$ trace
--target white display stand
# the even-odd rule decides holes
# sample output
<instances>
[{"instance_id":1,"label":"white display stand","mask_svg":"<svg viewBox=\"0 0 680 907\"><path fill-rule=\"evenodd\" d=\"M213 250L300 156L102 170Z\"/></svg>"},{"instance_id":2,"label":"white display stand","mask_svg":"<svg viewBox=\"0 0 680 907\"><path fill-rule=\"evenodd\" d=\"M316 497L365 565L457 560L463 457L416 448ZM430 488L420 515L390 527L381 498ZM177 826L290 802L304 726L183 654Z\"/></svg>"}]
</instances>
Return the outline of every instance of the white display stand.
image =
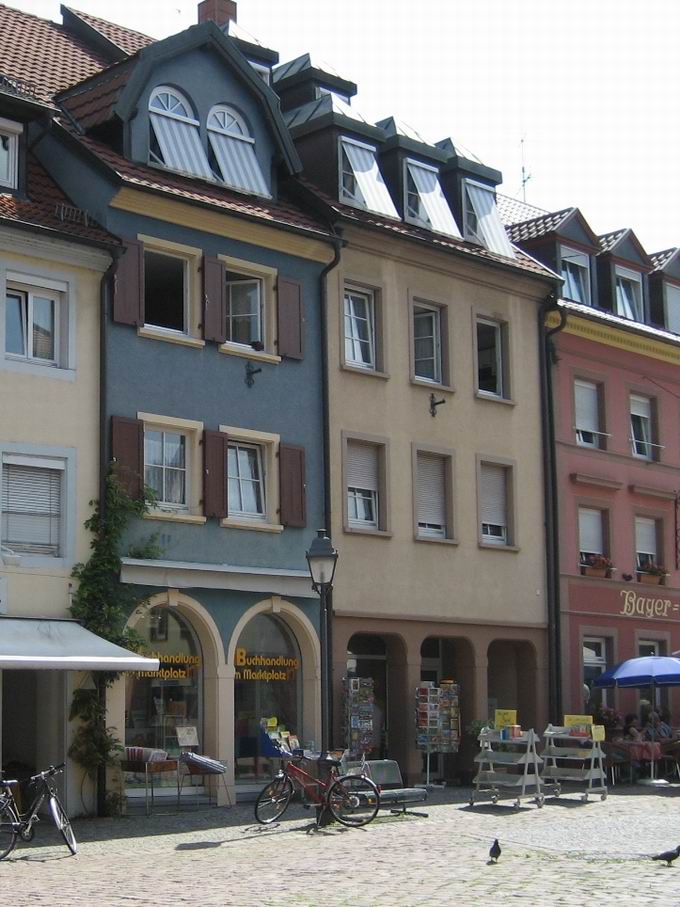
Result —
<instances>
[{"instance_id":1,"label":"white display stand","mask_svg":"<svg viewBox=\"0 0 680 907\"><path fill-rule=\"evenodd\" d=\"M536 747L539 738L532 728L524 731L519 737L503 738L503 731L485 728L479 735L480 751L475 758L479 770L474 780L475 787L468 802L472 807L477 799L489 799L495 804L504 794L509 799L513 798L518 809L522 799L533 799L540 809L544 801L540 771L543 761L537 754Z\"/></svg>"},{"instance_id":2,"label":"white display stand","mask_svg":"<svg viewBox=\"0 0 680 907\"><path fill-rule=\"evenodd\" d=\"M552 788L554 795L559 796L562 791L561 781L569 782L578 786L582 791L581 799L586 803L590 794L599 793L602 800L607 798L606 773L604 757L600 741L595 741L589 736L577 736L569 733L569 728L548 725L544 733L545 748L542 755L546 763L543 772L544 786Z\"/></svg>"}]
</instances>

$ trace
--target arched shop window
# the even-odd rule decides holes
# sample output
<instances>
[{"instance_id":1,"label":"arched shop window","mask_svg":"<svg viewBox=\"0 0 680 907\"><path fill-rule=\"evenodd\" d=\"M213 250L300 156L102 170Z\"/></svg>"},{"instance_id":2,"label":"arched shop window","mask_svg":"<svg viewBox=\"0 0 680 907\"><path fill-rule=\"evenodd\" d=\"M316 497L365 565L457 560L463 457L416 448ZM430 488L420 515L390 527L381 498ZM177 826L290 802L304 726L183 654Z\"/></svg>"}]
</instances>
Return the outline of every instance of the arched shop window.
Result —
<instances>
[{"instance_id":1,"label":"arched shop window","mask_svg":"<svg viewBox=\"0 0 680 907\"><path fill-rule=\"evenodd\" d=\"M203 659L198 639L188 621L174 609L166 607L153 607L134 628L148 644L150 654L160 659L159 671L128 673L126 682L125 742L127 746L139 746L162 750L172 755L180 751L177 733L177 727L196 727L199 745L203 743L202 691L203 685Z\"/></svg>"},{"instance_id":2,"label":"arched shop window","mask_svg":"<svg viewBox=\"0 0 680 907\"><path fill-rule=\"evenodd\" d=\"M261 726L262 719L268 719L272 727L290 732L306 742L302 725L301 680L301 657L297 640L282 620L270 614L259 614L250 621L239 637L235 653L235 780L243 782L271 777L274 765L266 736Z\"/></svg>"}]
</instances>

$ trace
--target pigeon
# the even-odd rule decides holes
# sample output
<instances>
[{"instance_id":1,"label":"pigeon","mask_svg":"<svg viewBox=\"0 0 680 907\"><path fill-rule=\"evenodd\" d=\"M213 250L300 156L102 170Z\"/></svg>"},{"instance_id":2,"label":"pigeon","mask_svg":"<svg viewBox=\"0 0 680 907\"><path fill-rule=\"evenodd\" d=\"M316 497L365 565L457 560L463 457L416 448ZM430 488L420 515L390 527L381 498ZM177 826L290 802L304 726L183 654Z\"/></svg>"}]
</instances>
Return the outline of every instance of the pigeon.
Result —
<instances>
[{"instance_id":1,"label":"pigeon","mask_svg":"<svg viewBox=\"0 0 680 907\"><path fill-rule=\"evenodd\" d=\"M670 867L673 861L677 859L680 855L680 845L672 850L666 851L652 857L652 860L665 861L667 866Z\"/></svg>"},{"instance_id":2,"label":"pigeon","mask_svg":"<svg viewBox=\"0 0 680 907\"><path fill-rule=\"evenodd\" d=\"M495 839L490 849L489 854L490 858L490 862L496 863L501 854L501 848L498 839ZM671 859L675 859L678 854L674 854Z\"/></svg>"}]
</instances>

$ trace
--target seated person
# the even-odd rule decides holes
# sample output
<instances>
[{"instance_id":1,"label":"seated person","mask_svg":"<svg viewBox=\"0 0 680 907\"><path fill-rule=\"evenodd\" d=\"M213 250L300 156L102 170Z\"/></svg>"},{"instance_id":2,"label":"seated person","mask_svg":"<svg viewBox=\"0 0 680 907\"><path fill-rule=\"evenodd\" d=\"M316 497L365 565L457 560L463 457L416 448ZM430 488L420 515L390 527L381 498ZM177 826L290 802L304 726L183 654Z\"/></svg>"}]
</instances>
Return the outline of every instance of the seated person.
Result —
<instances>
[{"instance_id":1,"label":"seated person","mask_svg":"<svg viewBox=\"0 0 680 907\"><path fill-rule=\"evenodd\" d=\"M627 715L626 714L623 735L623 739L628 742L632 741L636 742L644 740L644 735L641 729L640 721L637 715L632 713Z\"/></svg>"},{"instance_id":2,"label":"seated person","mask_svg":"<svg viewBox=\"0 0 680 907\"><path fill-rule=\"evenodd\" d=\"M649 714L648 720L643 732L645 740L661 741L670 740L672 737L672 730L669 724L661 720L659 713L653 710Z\"/></svg>"}]
</instances>

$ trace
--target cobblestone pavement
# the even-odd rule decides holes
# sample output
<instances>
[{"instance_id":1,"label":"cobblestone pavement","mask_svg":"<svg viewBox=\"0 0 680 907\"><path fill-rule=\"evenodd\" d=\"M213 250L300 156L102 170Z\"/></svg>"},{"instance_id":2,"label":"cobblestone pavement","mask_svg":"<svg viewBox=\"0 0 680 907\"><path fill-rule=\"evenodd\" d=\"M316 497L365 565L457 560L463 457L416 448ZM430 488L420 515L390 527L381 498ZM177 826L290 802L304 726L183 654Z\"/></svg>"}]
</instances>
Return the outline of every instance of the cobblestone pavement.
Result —
<instances>
[{"instance_id":1,"label":"cobblestone pavement","mask_svg":"<svg viewBox=\"0 0 680 907\"><path fill-rule=\"evenodd\" d=\"M46 905L53 907L138 907L142 905L210 907L434 907L521 904L539 905L610 904L620 900L622 905L680 905L680 869L650 861L650 855L680 844L680 784L659 789L625 786L615 788L604 803L597 797L584 804L576 794L547 799L542 810L528 800L517 811L510 802L468 804L469 791L457 789L431 792L427 818L383 814L365 829L346 829L335 825L313 831L313 814L293 803L281 823L267 828L253 823L252 804L240 804L232 809L190 810L112 820L77 820L73 825L80 844L78 855L72 858L48 822L39 827L33 844L20 846L0 867L0 902L11 907ZM497 836L504 850L497 866L488 864L488 848Z\"/></svg>"}]
</instances>

